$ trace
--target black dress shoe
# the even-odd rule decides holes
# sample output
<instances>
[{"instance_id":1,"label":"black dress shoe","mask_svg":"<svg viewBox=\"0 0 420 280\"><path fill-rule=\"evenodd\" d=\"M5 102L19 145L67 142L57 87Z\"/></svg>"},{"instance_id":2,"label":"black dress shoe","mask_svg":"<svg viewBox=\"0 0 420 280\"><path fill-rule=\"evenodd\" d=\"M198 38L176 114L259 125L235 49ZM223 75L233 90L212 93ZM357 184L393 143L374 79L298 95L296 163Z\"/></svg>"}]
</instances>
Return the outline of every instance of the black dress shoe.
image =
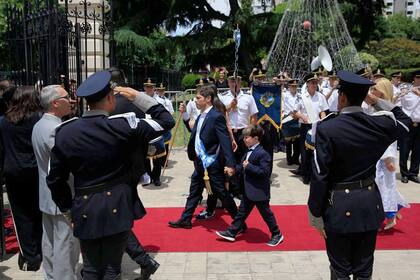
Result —
<instances>
[{"instance_id":1,"label":"black dress shoe","mask_svg":"<svg viewBox=\"0 0 420 280\"><path fill-rule=\"evenodd\" d=\"M417 176L412 176L408 177L408 179L409 180L416 183L420 184L420 178Z\"/></svg>"},{"instance_id":2,"label":"black dress shoe","mask_svg":"<svg viewBox=\"0 0 420 280\"><path fill-rule=\"evenodd\" d=\"M404 176L401 177L401 182L404 183L408 183L409 179L408 181L408 177Z\"/></svg>"},{"instance_id":3,"label":"black dress shoe","mask_svg":"<svg viewBox=\"0 0 420 280\"><path fill-rule=\"evenodd\" d=\"M160 265L158 262L151 258L150 257L149 262L146 266L141 268L141 273L140 278L136 278L135 280L149 280L151 275L154 274L159 267Z\"/></svg>"},{"instance_id":4,"label":"black dress shoe","mask_svg":"<svg viewBox=\"0 0 420 280\"><path fill-rule=\"evenodd\" d=\"M289 166L294 164L293 163L292 161L287 161L287 165Z\"/></svg>"},{"instance_id":5,"label":"black dress shoe","mask_svg":"<svg viewBox=\"0 0 420 280\"><path fill-rule=\"evenodd\" d=\"M161 186L161 184L160 180L155 180L154 183L155 186Z\"/></svg>"},{"instance_id":6,"label":"black dress shoe","mask_svg":"<svg viewBox=\"0 0 420 280\"><path fill-rule=\"evenodd\" d=\"M303 184L308 185L310 182L310 177L308 176L304 176L302 182L303 180Z\"/></svg>"},{"instance_id":7,"label":"black dress shoe","mask_svg":"<svg viewBox=\"0 0 420 280\"><path fill-rule=\"evenodd\" d=\"M168 223L170 227L175 228L179 228L190 229L192 228L192 224L191 221L187 221L180 219L176 221L169 221Z\"/></svg>"},{"instance_id":8,"label":"black dress shoe","mask_svg":"<svg viewBox=\"0 0 420 280\"><path fill-rule=\"evenodd\" d=\"M299 176L303 175L302 174L302 171L300 169L297 169L293 170L288 170L293 174Z\"/></svg>"}]
</instances>

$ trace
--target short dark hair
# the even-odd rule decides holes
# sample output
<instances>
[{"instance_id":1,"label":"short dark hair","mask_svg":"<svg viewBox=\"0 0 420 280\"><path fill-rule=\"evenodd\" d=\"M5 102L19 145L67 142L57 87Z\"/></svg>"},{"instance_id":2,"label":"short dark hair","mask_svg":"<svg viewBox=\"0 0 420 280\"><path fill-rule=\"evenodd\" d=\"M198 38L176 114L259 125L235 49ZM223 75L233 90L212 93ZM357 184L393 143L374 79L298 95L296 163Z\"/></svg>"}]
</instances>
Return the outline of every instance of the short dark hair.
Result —
<instances>
[{"instance_id":1,"label":"short dark hair","mask_svg":"<svg viewBox=\"0 0 420 280\"><path fill-rule=\"evenodd\" d=\"M211 96L211 103L213 104L215 96L217 95L217 89L215 86L211 85L203 85L205 86L201 86L197 91L197 93L206 98L207 97Z\"/></svg>"},{"instance_id":2,"label":"short dark hair","mask_svg":"<svg viewBox=\"0 0 420 280\"><path fill-rule=\"evenodd\" d=\"M339 93L343 93L347 98L349 107L350 106L361 106L362 103L366 97L368 92L369 88L365 87L366 88L343 87L339 88Z\"/></svg>"},{"instance_id":3,"label":"short dark hair","mask_svg":"<svg viewBox=\"0 0 420 280\"><path fill-rule=\"evenodd\" d=\"M263 128L259 125L258 124L256 125L249 125L244 129L242 133L244 137L247 136L253 137L257 136L260 141L261 141L264 134L264 132Z\"/></svg>"}]
</instances>

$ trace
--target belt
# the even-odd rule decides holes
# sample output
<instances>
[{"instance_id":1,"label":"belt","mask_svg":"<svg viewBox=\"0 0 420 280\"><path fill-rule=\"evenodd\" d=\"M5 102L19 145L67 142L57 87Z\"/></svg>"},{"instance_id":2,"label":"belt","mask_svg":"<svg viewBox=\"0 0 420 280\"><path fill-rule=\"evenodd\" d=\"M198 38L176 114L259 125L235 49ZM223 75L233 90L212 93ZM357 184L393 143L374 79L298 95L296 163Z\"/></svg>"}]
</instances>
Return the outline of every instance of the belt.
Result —
<instances>
[{"instance_id":1,"label":"belt","mask_svg":"<svg viewBox=\"0 0 420 280\"><path fill-rule=\"evenodd\" d=\"M239 128L241 129L232 129L232 132L235 133L242 133L242 132L244 128Z\"/></svg>"},{"instance_id":2,"label":"belt","mask_svg":"<svg viewBox=\"0 0 420 280\"><path fill-rule=\"evenodd\" d=\"M336 190L346 190L344 189L352 190L361 189L370 186L375 183L375 179L373 176L366 179L355 181L348 182L334 183L333 185L333 189Z\"/></svg>"},{"instance_id":3,"label":"belt","mask_svg":"<svg viewBox=\"0 0 420 280\"><path fill-rule=\"evenodd\" d=\"M96 193L100 193L100 192L109 190L111 189L118 184L127 183L127 178L126 176L122 176L117 178L106 182L93 185L81 188L75 188L75 196L79 196L88 195Z\"/></svg>"}]
</instances>

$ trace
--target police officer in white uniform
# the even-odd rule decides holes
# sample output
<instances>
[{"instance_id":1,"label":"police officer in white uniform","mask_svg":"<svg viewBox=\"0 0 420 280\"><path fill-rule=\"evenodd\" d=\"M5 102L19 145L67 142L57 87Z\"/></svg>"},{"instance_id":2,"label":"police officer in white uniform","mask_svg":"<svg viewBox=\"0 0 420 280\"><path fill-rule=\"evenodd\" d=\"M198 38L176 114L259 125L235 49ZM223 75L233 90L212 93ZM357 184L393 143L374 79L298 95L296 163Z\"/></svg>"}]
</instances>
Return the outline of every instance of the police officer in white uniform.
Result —
<instances>
[{"instance_id":1,"label":"police officer in white uniform","mask_svg":"<svg viewBox=\"0 0 420 280\"><path fill-rule=\"evenodd\" d=\"M327 87L322 88L322 92L324 95L328 103L329 107L329 112L333 113L337 113L338 111L338 92L337 88L338 82L337 78L336 73L335 71L332 71L328 73L329 78L328 79Z\"/></svg>"},{"instance_id":2,"label":"police officer in white uniform","mask_svg":"<svg viewBox=\"0 0 420 280\"><path fill-rule=\"evenodd\" d=\"M413 72L413 85L408 93L401 97L401 103L403 111L412 119L412 127L410 127L409 135L400 139L400 162L401 182L406 183L410 180L416 183L420 183L420 178L418 177L420 160L420 69ZM411 152L410 167L408 169L407 161L409 156Z\"/></svg>"},{"instance_id":3,"label":"police officer in white uniform","mask_svg":"<svg viewBox=\"0 0 420 280\"><path fill-rule=\"evenodd\" d=\"M328 104L323 94L317 91L318 83L319 79L317 73L310 73L305 77L306 89L302 92L295 105L294 111L294 115L299 118L300 125L300 137L301 159L301 166L296 170L290 170L293 174L303 176L303 184L309 184L310 180L311 161L313 156L313 150L308 147L305 147L305 142L308 131L312 128L312 124L318 121L326 116L326 112L329 108Z\"/></svg>"},{"instance_id":4,"label":"police officer in white uniform","mask_svg":"<svg viewBox=\"0 0 420 280\"><path fill-rule=\"evenodd\" d=\"M238 149L235 153L235 159L238 164L245 152L246 148L243 142L242 134L242 130L250 124L256 124L258 111L257 106L254 99L252 95L246 94L240 89L241 81L241 77L237 75L236 82L234 76L230 76L228 79L228 83L230 90L222 94L217 94L222 103L225 105L228 112L230 122L235 140L238 145Z\"/></svg>"}]
</instances>

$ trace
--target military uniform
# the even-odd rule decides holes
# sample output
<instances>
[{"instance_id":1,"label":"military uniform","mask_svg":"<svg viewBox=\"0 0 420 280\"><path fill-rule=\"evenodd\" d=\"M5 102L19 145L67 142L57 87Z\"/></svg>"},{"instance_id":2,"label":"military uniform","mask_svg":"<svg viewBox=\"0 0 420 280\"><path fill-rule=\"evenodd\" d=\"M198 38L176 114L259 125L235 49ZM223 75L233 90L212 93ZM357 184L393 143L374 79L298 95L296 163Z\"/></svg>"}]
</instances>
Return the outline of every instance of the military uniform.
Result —
<instances>
[{"instance_id":1,"label":"military uniform","mask_svg":"<svg viewBox=\"0 0 420 280\"><path fill-rule=\"evenodd\" d=\"M312 225L319 229L324 229L326 233L326 247L331 266L332 279L350 279L351 273L355 279L371 279L374 253L377 231L384 219L384 212L380 194L374 180L376 163L390 144L396 140L399 135L406 134L410 125L410 119L397 107L389 102L379 99L376 105L377 110L387 109L392 111L379 116L371 116L363 113L360 106L351 106L343 108L337 117L322 121L317 125L314 157L309 199L308 203ZM365 89L367 94L369 86L375 84L368 80L346 71L339 71L340 86L346 87L358 90Z\"/></svg>"},{"instance_id":2,"label":"military uniform","mask_svg":"<svg viewBox=\"0 0 420 280\"><path fill-rule=\"evenodd\" d=\"M52 150L50 168L50 172L46 180L54 201L62 212L67 214L70 209L72 221L74 225L74 236L80 239L82 255L84 264L83 273L83 279L119 279L122 255L126 248L128 235L133 225L133 220L140 218L145 215L145 211L138 197L137 192L132 186L131 169L131 155L136 146L159 136L174 126L174 120L166 110L153 99L141 93L137 93L134 104L154 118L153 120L138 120L133 112L109 117L107 111L97 110L87 111L81 118L64 123L57 131L55 145ZM108 98L112 98L110 81L111 75L108 71L101 71L94 74L84 81L77 91L77 95L85 98L92 104L107 97L107 104L111 104ZM74 185L75 193L74 198L66 181L71 172L74 176Z\"/></svg>"}]
</instances>

